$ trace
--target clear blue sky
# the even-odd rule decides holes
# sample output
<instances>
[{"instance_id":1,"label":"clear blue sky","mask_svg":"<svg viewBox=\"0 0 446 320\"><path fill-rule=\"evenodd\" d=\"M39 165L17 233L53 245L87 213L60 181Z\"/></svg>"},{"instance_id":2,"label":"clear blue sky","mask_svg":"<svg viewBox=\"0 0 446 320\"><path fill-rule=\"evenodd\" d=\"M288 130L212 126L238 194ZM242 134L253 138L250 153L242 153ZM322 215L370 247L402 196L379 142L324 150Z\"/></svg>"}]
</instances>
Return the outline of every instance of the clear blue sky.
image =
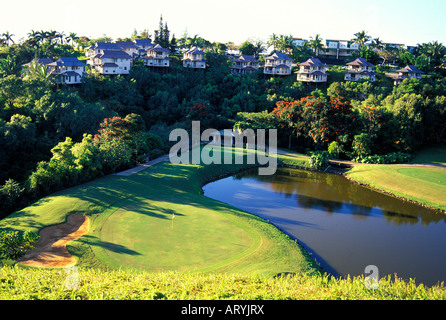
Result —
<instances>
[{"instance_id":1,"label":"clear blue sky","mask_svg":"<svg viewBox=\"0 0 446 320\"><path fill-rule=\"evenodd\" d=\"M118 0L61 0L57 1L43 0L6 0L2 5L2 16L0 20L0 33L7 31L15 35L12 39L19 40L32 30L55 30L66 34L73 32L93 38L105 35L115 38L130 36L135 28L138 32L146 28L153 36L153 31L158 28L160 14L178 39L186 30L191 37L196 34L210 41L226 42L230 41L239 44L248 39L266 40L271 34L283 34L306 38L320 34L323 39L351 39L356 32L365 30L374 38L378 37L385 42L403 43L409 45L437 40L446 45L446 0L346 0L342 1L332 0L275 0L271 1L261 0L223 0L219 1L209 0Z\"/></svg>"}]
</instances>

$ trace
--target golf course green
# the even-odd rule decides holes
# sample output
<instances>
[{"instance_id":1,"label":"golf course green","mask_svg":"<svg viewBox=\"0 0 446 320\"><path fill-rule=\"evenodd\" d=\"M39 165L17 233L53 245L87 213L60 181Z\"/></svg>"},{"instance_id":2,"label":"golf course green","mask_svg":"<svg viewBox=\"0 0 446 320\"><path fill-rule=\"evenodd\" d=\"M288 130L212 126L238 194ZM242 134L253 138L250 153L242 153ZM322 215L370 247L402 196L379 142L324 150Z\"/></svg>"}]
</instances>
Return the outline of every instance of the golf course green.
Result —
<instances>
[{"instance_id":1,"label":"golf course green","mask_svg":"<svg viewBox=\"0 0 446 320\"><path fill-rule=\"evenodd\" d=\"M37 232L47 226L63 223L71 213L80 213L86 215L90 222L89 232L68 244L68 250L76 257L78 266L92 266L113 269L132 269L152 272L165 271L192 272L253 272L265 275L272 275L284 273L315 273L320 269L313 260L296 242L269 223L255 216L202 195L201 186L209 180L246 168L248 164L196 165L185 165L162 162L130 176L112 175L52 194L0 221L0 229L29 230ZM296 155L296 159L302 161L301 155Z\"/></svg>"}]
</instances>

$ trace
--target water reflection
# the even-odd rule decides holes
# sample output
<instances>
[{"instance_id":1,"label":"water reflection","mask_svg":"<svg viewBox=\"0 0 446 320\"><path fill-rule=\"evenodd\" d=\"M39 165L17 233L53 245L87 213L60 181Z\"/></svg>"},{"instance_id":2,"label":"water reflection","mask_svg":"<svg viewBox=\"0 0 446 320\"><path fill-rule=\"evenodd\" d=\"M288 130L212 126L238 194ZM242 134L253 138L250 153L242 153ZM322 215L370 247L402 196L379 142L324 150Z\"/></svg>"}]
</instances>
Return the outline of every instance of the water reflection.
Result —
<instances>
[{"instance_id":1,"label":"water reflection","mask_svg":"<svg viewBox=\"0 0 446 320\"><path fill-rule=\"evenodd\" d=\"M298 207L309 209L323 209L327 214L331 214L335 212L341 212L342 208L346 208L348 213L359 216L367 216L371 214L373 208L379 208L382 214L388 221L399 225L407 223L412 224L420 223L426 225L431 223L446 222L446 215L438 214L427 208L407 202L401 200L372 190L351 182L339 175L308 171L304 171L285 168L279 168L277 174L272 176L260 176L255 170L248 170L238 173L233 176L233 180L251 179L262 182L267 183L270 189L276 193L283 195L285 199L295 198Z\"/></svg>"},{"instance_id":2,"label":"water reflection","mask_svg":"<svg viewBox=\"0 0 446 320\"><path fill-rule=\"evenodd\" d=\"M446 240L446 215L428 209L372 190L351 182L341 176L337 175L291 169L280 168L274 176L259 176L257 170L247 170L231 177L210 183L203 188L206 196L225 202L267 219L288 234L294 237L310 252L315 256L325 270L335 275L354 275L363 274L365 266L372 264L378 266L382 275L396 273L400 276L415 278L427 284L432 284L438 281L446 281L446 255L442 245Z\"/></svg>"}]
</instances>

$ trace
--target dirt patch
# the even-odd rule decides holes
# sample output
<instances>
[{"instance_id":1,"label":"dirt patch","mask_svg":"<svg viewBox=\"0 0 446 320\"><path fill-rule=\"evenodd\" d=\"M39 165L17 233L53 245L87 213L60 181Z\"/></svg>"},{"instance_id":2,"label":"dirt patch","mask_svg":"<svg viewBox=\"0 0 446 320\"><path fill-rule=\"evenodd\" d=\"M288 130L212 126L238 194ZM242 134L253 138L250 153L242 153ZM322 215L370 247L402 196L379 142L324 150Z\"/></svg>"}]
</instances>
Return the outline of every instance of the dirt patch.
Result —
<instances>
[{"instance_id":1,"label":"dirt patch","mask_svg":"<svg viewBox=\"0 0 446 320\"><path fill-rule=\"evenodd\" d=\"M68 242L80 237L88 231L89 223L89 218L81 214L76 213L69 216L68 215L67 222L57 225L50 226L43 229L39 232L40 240L34 249L26 253L19 261L22 264L37 267L56 268L74 265L76 262L75 258L68 252L66 245Z\"/></svg>"}]
</instances>

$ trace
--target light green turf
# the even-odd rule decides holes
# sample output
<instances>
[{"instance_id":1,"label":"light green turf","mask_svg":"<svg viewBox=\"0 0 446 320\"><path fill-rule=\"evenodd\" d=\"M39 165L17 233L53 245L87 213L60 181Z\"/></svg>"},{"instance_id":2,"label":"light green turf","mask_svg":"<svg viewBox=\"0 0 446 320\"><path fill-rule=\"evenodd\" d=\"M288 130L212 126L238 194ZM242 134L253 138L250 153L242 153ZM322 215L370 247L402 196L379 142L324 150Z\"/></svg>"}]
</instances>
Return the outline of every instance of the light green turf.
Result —
<instances>
[{"instance_id":1,"label":"light green turf","mask_svg":"<svg viewBox=\"0 0 446 320\"><path fill-rule=\"evenodd\" d=\"M202 195L201 186L207 181L248 167L248 165L174 165L168 162L162 162L131 176L111 175L52 195L0 221L0 228L37 231L46 226L63 222L70 213L82 213L90 217L90 232L69 244L69 251L77 257L79 265L114 268L132 268L150 271L176 271L183 272L196 271L253 272L268 275L283 273L315 273L319 268L301 247L275 227L257 217ZM300 164L305 165L305 157L297 159ZM286 160L291 161L293 156L287 156Z\"/></svg>"},{"instance_id":2,"label":"light green turf","mask_svg":"<svg viewBox=\"0 0 446 320\"><path fill-rule=\"evenodd\" d=\"M351 169L347 174L349 178L370 186L410 200L418 202L439 210L446 210L446 168L438 168L401 165L358 165Z\"/></svg>"}]
</instances>

